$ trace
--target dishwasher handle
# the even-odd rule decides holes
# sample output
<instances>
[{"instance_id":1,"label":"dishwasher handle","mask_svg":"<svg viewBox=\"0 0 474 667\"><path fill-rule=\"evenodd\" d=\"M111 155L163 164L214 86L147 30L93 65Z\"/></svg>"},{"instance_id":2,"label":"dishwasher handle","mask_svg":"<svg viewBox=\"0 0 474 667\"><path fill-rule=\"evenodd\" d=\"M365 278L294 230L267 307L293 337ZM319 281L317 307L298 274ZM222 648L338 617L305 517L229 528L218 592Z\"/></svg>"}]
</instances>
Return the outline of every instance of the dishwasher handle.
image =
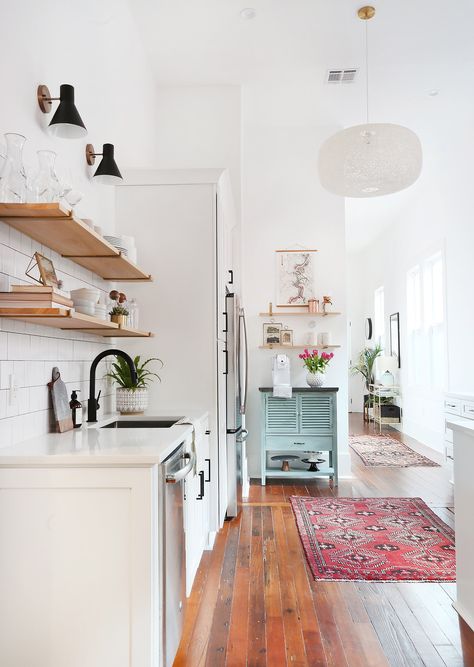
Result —
<instances>
[{"instance_id":1,"label":"dishwasher handle","mask_svg":"<svg viewBox=\"0 0 474 667\"><path fill-rule=\"evenodd\" d=\"M185 453L182 458L185 459L189 459L189 462L175 474L166 474L166 483L173 484L179 482L185 478L194 467L196 462L196 456L194 452L190 453Z\"/></svg>"}]
</instances>

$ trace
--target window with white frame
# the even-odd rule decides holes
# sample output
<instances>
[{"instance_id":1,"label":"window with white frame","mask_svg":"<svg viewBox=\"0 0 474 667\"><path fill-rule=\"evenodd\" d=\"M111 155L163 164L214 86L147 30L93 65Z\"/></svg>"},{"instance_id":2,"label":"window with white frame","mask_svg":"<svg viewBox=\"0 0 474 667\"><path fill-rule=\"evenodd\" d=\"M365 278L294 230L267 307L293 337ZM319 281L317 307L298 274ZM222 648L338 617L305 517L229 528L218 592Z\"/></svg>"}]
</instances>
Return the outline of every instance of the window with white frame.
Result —
<instances>
[{"instance_id":1,"label":"window with white frame","mask_svg":"<svg viewBox=\"0 0 474 667\"><path fill-rule=\"evenodd\" d=\"M444 297L444 270L442 253L438 252L424 260L409 270L407 274L407 347L408 375L410 383L428 388L443 390L445 385L446 363Z\"/></svg>"},{"instance_id":2,"label":"window with white frame","mask_svg":"<svg viewBox=\"0 0 474 667\"><path fill-rule=\"evenodd\" d=\"M384 294L384 287L382 286L375 290L374 295L374 339L376 343L380 343L382 347L385 347L385 317Z\"/></svg>"}]
</instances>

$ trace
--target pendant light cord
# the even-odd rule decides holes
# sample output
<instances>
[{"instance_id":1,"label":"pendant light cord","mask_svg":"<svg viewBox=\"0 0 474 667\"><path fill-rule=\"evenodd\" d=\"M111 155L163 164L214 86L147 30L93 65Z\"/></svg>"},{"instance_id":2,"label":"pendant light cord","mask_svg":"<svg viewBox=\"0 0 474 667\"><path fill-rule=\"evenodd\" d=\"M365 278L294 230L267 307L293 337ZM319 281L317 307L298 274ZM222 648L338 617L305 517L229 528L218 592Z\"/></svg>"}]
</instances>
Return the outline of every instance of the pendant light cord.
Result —
<instances>
[{"instance_id":1,"label":"pendant light cord","mask_svg":"<svg viewBox=\"0 0 474 667\"><path fill-rule=\"evenodd\" d=\"M368 25L369 21L367 19L365 22L365 48L366 70L366 123L369 124L369 58L368 35Z\"/></svg>"}]
</instances>

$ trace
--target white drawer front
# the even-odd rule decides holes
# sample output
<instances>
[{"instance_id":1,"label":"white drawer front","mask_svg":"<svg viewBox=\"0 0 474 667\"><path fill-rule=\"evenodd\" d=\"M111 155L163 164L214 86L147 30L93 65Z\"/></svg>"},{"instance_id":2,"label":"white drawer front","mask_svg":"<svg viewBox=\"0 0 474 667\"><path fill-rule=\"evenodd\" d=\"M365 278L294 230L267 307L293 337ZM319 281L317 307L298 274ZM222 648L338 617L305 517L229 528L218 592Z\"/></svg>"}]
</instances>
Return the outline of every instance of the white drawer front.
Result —
<instances>
[{"instance_id":1,"label":"white drawer front","mask_svg":"<svg viewBox=\"0 0 474 667\"><path fill-rule=\"evenodd\" d=\"M445 442L453 444L453 430L446 425L445 428Z\"/></svg>"},{"instance_id":2,"label":"white drawer front","mask_svg":"<svg viewBox=\"0 0 474 667\"><path fill-rule=\"evenodd\" d=\"M474 419L474 402L470 402L464 401L462 403L462 416L470 419Z\"/></svg>"},{"instance_id":3,"label":"white drawer front","mask_svg":"<svg viewBox=\"0 0 474 667\"><path fill-rule=\"evenodd\" d=\"M452 414L458 415L462 415L462 404L461 400L455 399L451 399L445 398L445 412Z\"/></svg>"}]
</instances>

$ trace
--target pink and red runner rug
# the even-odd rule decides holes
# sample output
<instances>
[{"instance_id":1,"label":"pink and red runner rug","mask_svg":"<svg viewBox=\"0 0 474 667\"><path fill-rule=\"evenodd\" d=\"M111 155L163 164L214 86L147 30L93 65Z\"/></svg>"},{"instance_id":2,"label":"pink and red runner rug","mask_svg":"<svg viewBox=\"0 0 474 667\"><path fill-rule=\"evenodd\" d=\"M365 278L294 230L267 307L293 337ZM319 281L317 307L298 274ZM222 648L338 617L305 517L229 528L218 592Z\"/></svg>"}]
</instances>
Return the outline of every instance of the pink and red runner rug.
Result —
<instances>
[{"instance_id":1,"label":"pink and red runner rug","mask_svg":"<svg viewBox=\"0 0 474 667\"><path fill-rule=\"evenodd\" d=\"M294 496L290 498L307 561L316 580L347 581L403 581L450 582L455 581L455 558L454 531L448 526L419 498L330 498Z\"/></svg>"}]
</instances>

